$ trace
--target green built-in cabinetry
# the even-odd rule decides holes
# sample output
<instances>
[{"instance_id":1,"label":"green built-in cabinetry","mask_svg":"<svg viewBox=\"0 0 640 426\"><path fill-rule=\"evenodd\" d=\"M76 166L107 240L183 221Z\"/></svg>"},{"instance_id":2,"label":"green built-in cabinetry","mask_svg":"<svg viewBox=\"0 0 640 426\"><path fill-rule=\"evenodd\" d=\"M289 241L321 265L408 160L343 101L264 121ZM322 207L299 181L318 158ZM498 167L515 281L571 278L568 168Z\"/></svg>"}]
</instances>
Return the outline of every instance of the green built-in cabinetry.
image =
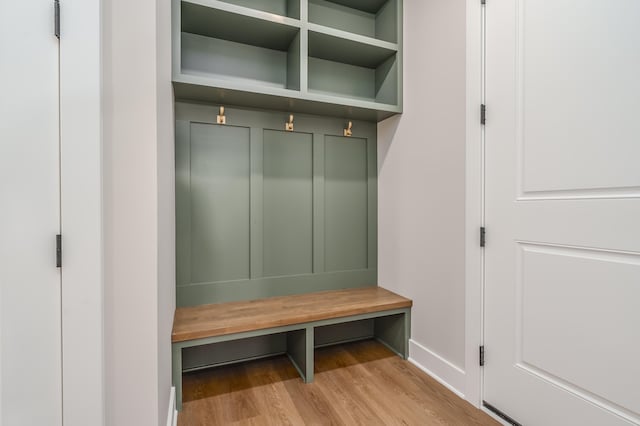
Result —
<instances>
[{"instance_id":1,"label":"green built-in cabinetry","mask_svg":"<svg viewBox=\"0 0 640 426\"><path fill-rule=\"evenodd\" d=\"M229 105L237 105L293 112L303 112L372 121L377 121L402 111L402 0L173 0L173 77L176 99L201 101Z\"/></svg>"},{"instance_id":2,"label":"green built-in cabinetry","mask_svg":"<svg viewBox=\"0 0 640 426\"><path fill-rule=\"evenodd\" d=\"M311 115L295 114L294 131L284 131L287 113L234 108L226 108L226 125L216 124L217 107L210 105L176 102L176 220L177 306L188 306L336 289L377 285L377 184L376 123L354 120L352 137L342 136L346 120Z\"/></svg>"}]
</instances>

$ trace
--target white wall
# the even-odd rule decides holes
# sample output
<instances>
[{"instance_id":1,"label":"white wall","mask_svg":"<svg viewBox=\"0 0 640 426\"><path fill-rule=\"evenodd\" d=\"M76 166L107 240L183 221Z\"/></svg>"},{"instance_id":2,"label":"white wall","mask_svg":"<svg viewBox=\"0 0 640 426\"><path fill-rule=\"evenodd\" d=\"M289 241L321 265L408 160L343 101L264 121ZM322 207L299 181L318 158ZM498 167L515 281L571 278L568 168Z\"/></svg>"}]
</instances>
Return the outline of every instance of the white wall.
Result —
<instances>
[{"instance_id":1,"label":"white wall","mask_svg":"<svg viewBox=\"0 0 640 426\"><path fill-rule=\"evenodd\" d=\"M170 385L170 335L173 312L173 222L172 147L173 131L168 49L168 2L113 0L103 3L104 141L103 156L104 178L105 306L106 425L123 426L130 425L141 426L166 424Z\"/></svg>"},{"instance_id":2,"label":"white wall","mask_svg":"<svg viewBox=\"0 0 640 426\"><path fill-rule=\"evenodd\" d=\"M157 122L157 132L158 220L158 305L158 394L160 423L166 420L172 382L171 373L171 333L175 308L175 198L174 119L174 102L171 75L172 60L171 55L171 2L167 0L157 2Z\"/></svg>"},{"instance_id":3,"label":"white wall","mask_svg":"<svg viewBox=\"0 0 640 426\"><path fill-rule=\"evenodd\" d=\"M102 121L101 98L102 80L100 35L101 23L101 0L64 0L60 45L60 111L61 171L61 224L63 239L62 325L63 377L63 417L65 426L104 425L104 368L103 304L102 181Z\"/></svg>"},{"instance_id":4,"label":"white wall","mask_svg":"<svg viewBox=\"0 0 640 426\"><path fill-rule=\"evenodd\" d=\"M465 332L465 123L466 116L465 77L465 38L466 8L465 0L404 0L404 113L380 123L378 128L379 160L379 284L413 299L411 358L460 393L464 394Z\"/></svg>"}]
</instances>

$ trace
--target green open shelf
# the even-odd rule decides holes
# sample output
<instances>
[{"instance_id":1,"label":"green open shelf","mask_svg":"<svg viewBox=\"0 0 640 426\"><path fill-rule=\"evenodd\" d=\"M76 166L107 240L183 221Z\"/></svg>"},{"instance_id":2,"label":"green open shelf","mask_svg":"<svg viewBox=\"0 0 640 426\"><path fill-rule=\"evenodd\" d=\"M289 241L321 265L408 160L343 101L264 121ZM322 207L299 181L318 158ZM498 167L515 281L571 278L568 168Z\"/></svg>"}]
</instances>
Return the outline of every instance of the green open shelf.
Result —
<instances>
[{"instance_id":1,"label":"green open shelf","mask_svg":"<svg viewBox=\"0 0 640 426\"><path fill-rule=\"evenodd\" d=\"M402 46L400 34L401 0L372 1L278 0L172 0L173 38L173 77L176 99L199 101L323 114L377 121L402 111ZM352 15L360 15L369 20L367 31L354 30L365 24L349 28L337 23L354 19ZM323 25L324 19L332 13L342 14L342 21L335 20L331 25ZM328 3L329 15L317 14L317 8L322 2ZM393 30L385 35L376 29L380 25ZM308 18L300 11L309 11ZM377 24L382 19L386 24Z\"/></svg>"},{"instance_id":2,"label":"green open shelf","mask_svg":"<svg viewBox=\"0 0 640 426\"><path fill-rule=\"evenodd\" d=\"M398 37L397 0L309 0L309 22L393 43L397 43Z\"/></svg>"}]
</instances>

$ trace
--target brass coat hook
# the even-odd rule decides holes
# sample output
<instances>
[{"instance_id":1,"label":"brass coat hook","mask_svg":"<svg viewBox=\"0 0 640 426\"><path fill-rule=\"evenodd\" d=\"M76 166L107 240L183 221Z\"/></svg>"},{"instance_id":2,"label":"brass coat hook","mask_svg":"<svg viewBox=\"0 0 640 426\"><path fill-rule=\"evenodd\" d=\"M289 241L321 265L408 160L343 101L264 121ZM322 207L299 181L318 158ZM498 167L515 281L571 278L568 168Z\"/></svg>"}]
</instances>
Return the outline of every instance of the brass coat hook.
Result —
<instances>
[{"instance_id":1,"label":"brass coat hook","mask_svg":"<svg viewBox=\"0 0 640 426\"><path fill-rule=\"evenodd\" d=\"M285 130L288 131L292 131L294 130L294 126L293 124L294 118L293 114L290 114L289 117L289 121L285 123Z\"/></svg>"},{"instance_id":2,"label":"brass coat hook","mask_svg":"<svg viewBox=\"0 0 640 426\"><path fill-rule=\"evenodd\" d=\"M220 106L219 110L219 114L217 116L217 124L226 124L226 121L225 110L224 106Z\"/></svg>"},{"instance_id":3,"label":"brass coat hook","mask_svg":"<svg viewBox=\"0 0 640 426\"><path fill-rule=\"evenodd\" d=\"M344 136L349 137L353 136L352 135L352 129L353 123L350 121L349 120L347 128L344 129Z\"/></svg>"}]
</instances>

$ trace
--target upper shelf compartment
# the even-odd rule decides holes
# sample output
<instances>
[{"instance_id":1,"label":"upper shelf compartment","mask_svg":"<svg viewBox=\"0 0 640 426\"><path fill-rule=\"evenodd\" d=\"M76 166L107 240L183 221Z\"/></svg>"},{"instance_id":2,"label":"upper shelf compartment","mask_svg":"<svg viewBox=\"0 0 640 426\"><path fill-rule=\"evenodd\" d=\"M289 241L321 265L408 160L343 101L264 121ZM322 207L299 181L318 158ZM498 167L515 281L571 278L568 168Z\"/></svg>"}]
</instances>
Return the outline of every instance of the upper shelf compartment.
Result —
<instances>
[{"instance_id":1,"label":"upper shelf compartment","mask_svg":"<svg viewBox=\"0 0 640 426\"><path fill-rule=\"evenodd\" d=\"M316 114L373 121L379 121L402 111L402 0L172 0L173 87L176 99Z\"/></svg>"},{"instance_id":2,"label":"upper shelf compartment","mask_svg":"<svg viewBox=\"0 0 640 426\"><path fill-rule=\"evenodd\" d=\"M367 101L390 106L397 104L398 73L397 58L397 50L394 45L384 42L378 42L374 44L364 43L324 33L309 31L308 88L311 94L323 94Z\"/></svg>"},{"instance_id":3,"label":"upper shelf compartment","mask_svg":"<svg viewBox=\"0 0 640 426\"><path fill-rule=\"evenodd\" d=\"M294 90L300 90L300 30L297 21L265 12L260 12L229 4L229 2L193 0L181 2L179 65L179 74L212 80L210 85L220 85L224 87L230 84L251 88L267 87Z\"/></svg>"},{"instance_id":4,"label":"upper shelf compartment","mask_svg":"<svg viewBox=\"0 0 640 426\"><path fill-rule=\"evenodd\" d=\"M309 0L309 22L392 43L398 43L398 0Z\"/></svg>"}]
</instances>

